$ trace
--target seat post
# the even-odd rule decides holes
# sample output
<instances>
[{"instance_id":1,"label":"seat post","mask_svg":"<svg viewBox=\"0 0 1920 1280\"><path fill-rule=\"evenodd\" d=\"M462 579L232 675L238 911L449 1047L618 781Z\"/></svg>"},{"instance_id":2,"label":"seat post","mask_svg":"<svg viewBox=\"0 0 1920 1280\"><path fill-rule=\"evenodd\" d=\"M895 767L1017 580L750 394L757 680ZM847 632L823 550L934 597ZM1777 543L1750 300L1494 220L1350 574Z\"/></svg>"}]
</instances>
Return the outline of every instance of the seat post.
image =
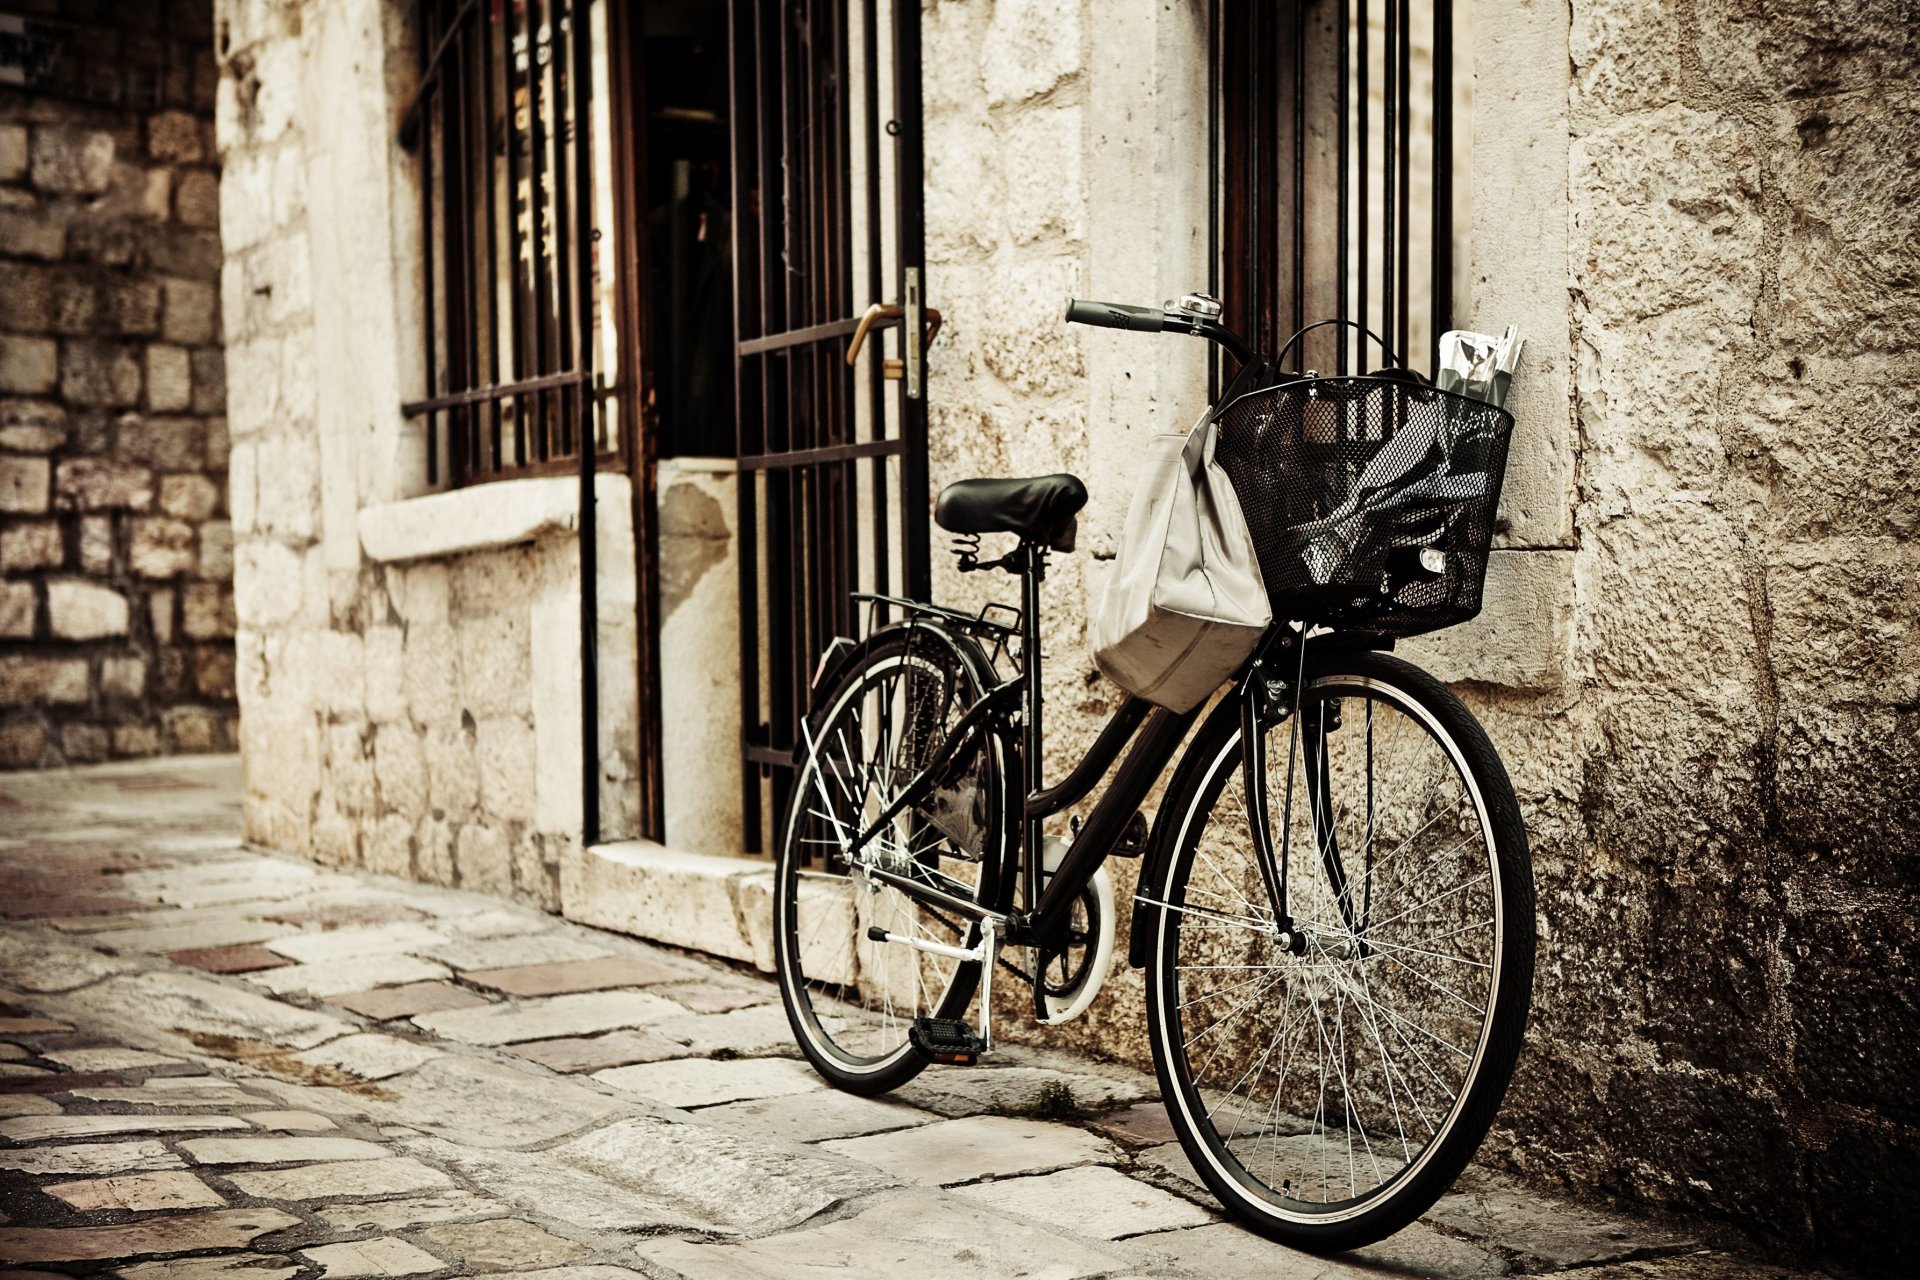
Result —
<instances>
[{"instance_id":1,"label":"seat post","mask_svg":"<svg viewBox=\"0 0 1920 1280\"><path fill-rule=\"evenodd\" d=\"M1026 681L1021 741L1023 794L1019 802L1022 824L1027 909L1037 906L1042 888L1041 821L1025 816L1027 798L1043 791L1043 716L1041 626L1041 586L1045 572L1046 547L1038 541L1023 539L1020 548L1020 575L1022 582L1022 620L1023 674Z\"/></svg>"}]
</instances>

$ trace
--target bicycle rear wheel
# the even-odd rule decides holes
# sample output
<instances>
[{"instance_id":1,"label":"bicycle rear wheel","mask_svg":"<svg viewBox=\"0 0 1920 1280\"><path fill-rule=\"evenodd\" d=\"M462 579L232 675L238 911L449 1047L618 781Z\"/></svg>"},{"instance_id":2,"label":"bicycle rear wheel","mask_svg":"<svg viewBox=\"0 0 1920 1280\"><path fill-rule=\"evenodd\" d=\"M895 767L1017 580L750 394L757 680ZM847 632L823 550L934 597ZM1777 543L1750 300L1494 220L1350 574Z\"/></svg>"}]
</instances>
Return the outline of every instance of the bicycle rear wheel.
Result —
<instances>
[{"instance_id":1,"label":"bicycle rear wheel","mask_svg":"<svg viewBox=\"0 0 1920 1280\"><path fill-rule=\"evenodd\" d=\"M1310 659L1298 716L1270 730L1266 761L1272 843L1285 851L1291 938L1284 935L1255 857L1237 702L1211 717L1179 770L1168 807L1173 845L1162 879L1142 889L1158 900L1147 981L1151 1040L1169 1113L1192 1164L1225 1206L1257 1230L1298 1247L1331 1251L1373 1242L1403 1227L1443 1194L1483 1140L1514 1069L1529 1005L1534 948L1534 894L1524 828L1506 773L1485 733L1453 693L1421 671L1389 656L1358 651Z\"/></svg>"},{"instance_id":2,"label":"bicycle rear wheel","mask_svg":"<svg viewBox=\"0 0 1920 1280\"><path fill-rule=\"evenodd\" d=\"M877 634L868 644L860 661L826 693L804 744L775 860L774 950L782 998L798 1043L816 1070L834 1086L864 1095L887 1091L914 1077L927 1063L907 1038L916 1017L962 1018L979 982L979 965L868 938L869 927L955 946L971 946L978 940L970 919L929 907L869 873L876 868L920 878L968 901L993 905L1004 855L1005 750L992 733L961 753L953 776L927 804L903 810L868 846L849 857L847 850L925 766L984 688L962 639L916 625Z\"/></svg>"}]
</instances>

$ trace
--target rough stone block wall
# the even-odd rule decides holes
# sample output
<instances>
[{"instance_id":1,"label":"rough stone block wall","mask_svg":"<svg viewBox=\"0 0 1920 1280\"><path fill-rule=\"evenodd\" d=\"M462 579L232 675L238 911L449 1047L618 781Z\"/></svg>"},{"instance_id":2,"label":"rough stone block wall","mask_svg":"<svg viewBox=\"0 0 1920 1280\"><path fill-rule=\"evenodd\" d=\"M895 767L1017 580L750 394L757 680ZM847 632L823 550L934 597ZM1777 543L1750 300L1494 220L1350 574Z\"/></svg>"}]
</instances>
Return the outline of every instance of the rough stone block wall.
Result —
<instances>
[{"instance_id":1,"label":"rough stone block wall","mask_svg":"<svg viewBox=\"0 0 1920 1280\"><path fill-rule=\"evenodd\" d=\"M45 9L57 53L37 88L0 87L0 768L44 766L174 752L230 750L235 744L233 540L228 517L225 365L220 344L219 177L211 124L215 84L210 0L170 4L9 6L12 11Z\"/></svg>"},{"instance_id":2,"label":"rough stone block wall","mask_svg":"<svg viewBox=\"0 0 1920 1280\"><path fill-rule=\"evenodd\" d=\"M559 528L536 541L445 556L380 560L366 553L358 526L363 510L421 496L426 446L400 405L421 396L422 249L415 158L396 149L393 126L417 78L410 6L378 0L220 0L216 7L226 335L232 396L232 463L245 828L250 840L326 862L512 896L556 910L560 852L580 836L578 541ZM630 833L635 805L633 586L618 592L602 576L602 741L623 744L604 761L603 824L609 838ZM600 499L601 558L612 576L633 563L625 479L611 476L619 493ZM479 525L504 501L474 489Z\"/></svg>"}]
</instances>

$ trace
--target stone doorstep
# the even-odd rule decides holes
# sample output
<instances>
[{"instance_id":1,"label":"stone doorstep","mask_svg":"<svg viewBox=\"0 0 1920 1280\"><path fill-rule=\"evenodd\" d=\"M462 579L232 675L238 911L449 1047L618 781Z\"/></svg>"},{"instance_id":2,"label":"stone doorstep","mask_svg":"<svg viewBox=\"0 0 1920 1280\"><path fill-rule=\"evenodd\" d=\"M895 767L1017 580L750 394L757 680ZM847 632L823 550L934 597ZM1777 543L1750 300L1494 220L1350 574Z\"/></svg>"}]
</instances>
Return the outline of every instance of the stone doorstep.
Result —
<instances>
[{"instance_id":1,"label":"stone doorstep","mask_svg":"<svg viewBox=\"0 0 1920 1280\"><path fill-rule=\"evenodd\" d=\"M770 975L775 970L772 948L772 868L768 860L689 853L643 839L564 850L561 861L561 915L574 922L747 963ZM818 937L846 938L837 955L809 956L808 965L815 972L852 971L853 932L849 929L820 931ZM804 894L800 906L803 919L813 912L847 912L852 904L844 895L830 890Z\"/></svg>"}]
</instances>

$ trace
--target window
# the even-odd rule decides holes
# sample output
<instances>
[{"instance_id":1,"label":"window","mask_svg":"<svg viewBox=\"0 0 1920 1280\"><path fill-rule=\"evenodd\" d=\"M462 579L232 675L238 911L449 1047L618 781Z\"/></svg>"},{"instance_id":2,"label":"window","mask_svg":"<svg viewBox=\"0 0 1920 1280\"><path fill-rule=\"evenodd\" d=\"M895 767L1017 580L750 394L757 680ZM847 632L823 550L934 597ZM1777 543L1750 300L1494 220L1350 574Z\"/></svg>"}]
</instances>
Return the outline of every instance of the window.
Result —
<instances>
[{"instance_id":1,"label":"window","mask_svg":"<svg viewBox=\"0 0 1920 1280\"><path fill-rule=\"evenodd\" d=\"M1331 317L1357 321L1379 334L1415 368L1430 368L1438 335L1450 327L1463 299L1468 184L1453 177L1465 172L1472 85L1471 63L1460 59L1468 7L1443 0L1214 0L1212 33L1212 127L1218 286L1229 322L1273 353L1302 325ZM1342 373L1371 371L1385 362L1377 346L1343 325L1315 331L1286 360L1290 367Z\"/></svg>"},{"instance_id":2,"label":"window","mask_svg":"<svg viewBox=\"0 0 1920 1280\"><path fill-rule=\"evenodd\" d=\"M610 105L623 64L607 56L622 16L602 0L420 0L421 87L402 124L401 141L419 157L424 238L423 315L427 395L403 410L426 419L429 479L458 484L577 468L583 433L606 463L620 457L621 315L628 310L616 269L617 144Z\"/></svg>"}]
</instances>

